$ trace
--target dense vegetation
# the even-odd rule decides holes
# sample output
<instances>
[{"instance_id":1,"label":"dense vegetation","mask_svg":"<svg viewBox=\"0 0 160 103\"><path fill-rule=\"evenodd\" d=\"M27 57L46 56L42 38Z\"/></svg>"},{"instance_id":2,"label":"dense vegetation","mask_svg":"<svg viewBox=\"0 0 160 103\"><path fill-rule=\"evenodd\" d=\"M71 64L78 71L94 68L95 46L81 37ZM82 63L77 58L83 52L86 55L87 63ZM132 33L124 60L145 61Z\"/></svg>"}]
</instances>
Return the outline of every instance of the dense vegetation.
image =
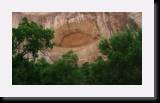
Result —
<instances>
[{"instance_id":1,"label":"dense vegetation","mask_svg":"<svg viewBox=\"0 0 160 103\"><path fill-rule=\"evenodd\" d=\"M24 58L27 54L31 54L34 61L37 56L38 58L38 51L44 49L48 48L52 48L53 46L53 45L52 41L51 41L54 36L53 33L54 33L53 31L49 29L45 29L42 25L38 25L38 24L32 21L30 21L26 18L25 17L21 20L23 21L19 24L18 28L12 28L12 53L13 57L20 56L24 59Z\"/></svg>"},{"instance_id":2,"label":"dense vegetation","mask_svg":"<svg viewBox=\"0 0 160 103\"><path fill-rule=\"evenodd\" d=\"M108 61L101 58L103 57L98 57L95 61L90 63L86 63L80 66L77 65L78 56L72 51L70 51L63 55L61 59L58 60L52 64L47 63L43 58L35 62L35 59L31 60L25 57L27 53L31 53L33 58L35 58L38 56L37 53L40 49L53 47L53 43L51 41L52 35L55 33L49 29L45 29L34 22L29 22L26 18L22 20L22 22L17 28L13 28L13 34L12 47L13 51L12 62L12 84L40 84L44 85L55 84L59 85L66 84L70 85L73 84L81 85L85 84L85 85L89 84L96 85L131 84L142 84L142 30L136 27L127 26L122 32L114 33L110 39L106 39L102 38L99 44L99 49L102 53L108 57ZM17 50L17 47L21 47L22 50L20 51ZM26 44L22 44L23 42L27 42ZM25 52L26 54L22 54Z\"/></svg>"}]
</instances>

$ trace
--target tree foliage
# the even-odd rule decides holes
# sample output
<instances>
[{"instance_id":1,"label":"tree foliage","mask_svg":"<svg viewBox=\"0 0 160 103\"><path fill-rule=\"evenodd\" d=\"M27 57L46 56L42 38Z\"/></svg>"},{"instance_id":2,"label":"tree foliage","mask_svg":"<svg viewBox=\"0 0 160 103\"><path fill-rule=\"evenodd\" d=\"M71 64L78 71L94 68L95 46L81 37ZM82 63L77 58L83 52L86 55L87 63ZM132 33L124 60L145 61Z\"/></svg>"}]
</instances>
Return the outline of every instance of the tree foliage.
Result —
<instances>
[{"instance_id":1,"label":"tree foliage","mask_svg":"<svg viewBox=\"0 0 160 103\"><path fill-rule=\"evenodd\" d=\"M114 33L110 39L106 39L102 38L99 44L99 49L102 53L108 57L108 60L104 60L104 59L100 57L93 62L82 64L80 67L77 63L78 57L72 50L66 53L59 59L55 62L51 64L47 63L43 58L37 61L38 62L30 61L27 59L23 59L22 53L26 50L26 53L32 53L34 57L39 49L45 48L52 47L50 41L53 36L53 31L49 30L50 29L45 29L41 26L33 22L31 22L24 18L17 29L13 28L13 47L14 53L18 55L12 57L13 64L12 77L12 83L15 84L33 84L31 85L37 84L42 85L40 84L47 85L72 85L70 84L77 85L103 85L136 84L142 84L142 33L141 29L133 27L126 27L122 32ZM21 44L23 44L22 51L18 52L17 48L21 47ZM27 41L24 45L23 43Z\"/></svg>"},{"instance_id":2,"label":"tree foliage","mask_svg":"<svg viewBox=\"0 0 160 103\"><path fill-rule=\"evenodd\" d=\"M99 48L102 53L107 53L108 59L108 66L105 72L104 71L105 75L104 77L110 76L111 80L110 83L113 84L141 84L142 80L142 34L141 29L130 26L128 26L121 32L115 33L109 40L105 39L106 42L102 42L105 40L100 41ZM103 45L107 45L105 44L110 45L103 48L102 47ZM115 76L112 76L113 75Z\"/></svg>"},{"instance_id":3,"label":"tree foliage","mask_svg":"<svg viewBox=\"0 0 160 103\"><path fill-rule=\"evenodd\" d=\"M27 54L31 54L34 60L37 56L38 58L38 54L37 54L39 50L48 48L52 48L53 47L53 43L52 40L54 36L53 33L55 33L51 30L47 28L45 28L41 25L39 25L36 23L32 21L30 21L25 17L24 17L21 22L18 26L17 28L12 28L12 50L13 56L17 55L21 55L24 59L24 56Z\"/></svg>"}]
</instances>

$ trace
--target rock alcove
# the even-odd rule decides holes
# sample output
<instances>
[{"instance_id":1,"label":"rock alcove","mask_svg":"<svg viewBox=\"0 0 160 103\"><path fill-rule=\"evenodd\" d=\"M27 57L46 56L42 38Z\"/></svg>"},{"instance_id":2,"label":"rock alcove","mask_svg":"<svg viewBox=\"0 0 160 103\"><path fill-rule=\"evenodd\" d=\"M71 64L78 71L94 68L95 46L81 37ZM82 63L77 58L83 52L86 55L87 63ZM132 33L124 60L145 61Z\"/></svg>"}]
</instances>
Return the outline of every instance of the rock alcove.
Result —
<instances>
[{"instance_id":1,"label":"rock alcove","mask_svg":"<svg viewBox=\"0 0 160 103\"><path fill-rule=\"evenodd\" d=\"M13 12L12 15L12 25L13 27L17 27L22 18L23 17L27 17L28 19L40 24L47 28L53 29L55 32L55 37L53 40L55 44L55 46L50 50L45 50L44 53L40 53L39 56L40 58L43 57L49 62L53 62L59 58L65 53L68 51L72 50L77 54L79 58L78 63L82 64L86 62L94 61L98 56L104 56L99 52L98 48L98 44L100 37L109 38L112 34L113 32L117 32L122 30L126 25L130 23L130 19L133 19L137 24L141 24L141 13L137 13L117 12Z\"/></svg>"},{"instance_id":2,"label":"rock alcove","mask_svg":"<svg viewBox=\"0 0 160 103\"><path fill-rule=\"evenodd\" d=\"M74 32L76 33L72 33L68 35L63 37L61 42L60 45L62 47L70 47L75 48L73 47L78 47L82 46L87 45L95 41L97 39L90 37L90 35L78 32Z\"/></svg>"}]
</instances>

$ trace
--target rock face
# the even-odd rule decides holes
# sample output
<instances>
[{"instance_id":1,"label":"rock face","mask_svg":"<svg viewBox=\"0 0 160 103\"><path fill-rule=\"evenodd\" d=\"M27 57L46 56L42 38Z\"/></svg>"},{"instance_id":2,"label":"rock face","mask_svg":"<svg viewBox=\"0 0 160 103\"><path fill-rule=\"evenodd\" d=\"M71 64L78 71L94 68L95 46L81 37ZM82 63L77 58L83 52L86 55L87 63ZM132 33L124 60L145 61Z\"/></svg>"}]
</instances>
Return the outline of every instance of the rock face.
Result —
<instances>
[{"instance_id":1,"label":"rock face","mask_svg":"<svg viewBox=\"0 0 160 103\"><path fill-rule=\"evenodd\" d=\"M132 21L133 19L135 23L140 27L142 27L142 13L140 12L136 13L138 12L131 12L133 13L127 13L130 15L128 15L130 19L131 17Z\"/></svg>"},{"instance_id":2,"label":"rock face","mask_svg":"<svg viewBox=\"0 0 160 103\"><path fill-rule=\"evenodd\" d=\"M98 56L104 56L99 52L98 48L98 44L100 37L102 37L109 38L112 34L113 32L117 32L122 30L126 25L130 23L129 21L131 21L128 19L133 19L141 28L141 21L142 23L141 17L141 13L137 13L117 12L44 12L46 13L40 12L13 12L12 17L12 25L13 27L17 27L23 17L27 17L28 19L38 23L44 26L44 27L53 29L55 32L55 38L53 39L55 43L55 45L52 50L46 50L42 53L40 53L40 57L44 57L46 58L48 62L52 62L56 60L62 56L65 53L70 50L72 50L78 55L79 59L78 63L80 64L91 61L95 60ZM140 16L135 16L135 15L139 15Z\"/></svg>"}]
</instances>

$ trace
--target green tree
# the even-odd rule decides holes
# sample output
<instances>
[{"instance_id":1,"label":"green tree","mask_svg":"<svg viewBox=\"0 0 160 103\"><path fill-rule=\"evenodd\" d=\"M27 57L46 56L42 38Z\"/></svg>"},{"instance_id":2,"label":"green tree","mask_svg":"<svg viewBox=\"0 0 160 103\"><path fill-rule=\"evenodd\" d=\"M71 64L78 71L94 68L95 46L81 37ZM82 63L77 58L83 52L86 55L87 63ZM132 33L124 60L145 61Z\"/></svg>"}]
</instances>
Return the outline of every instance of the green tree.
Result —
<instances>
[{"instance_id":1,"label":"green tree","mask_svg":"<svg viewBox=\"0 0 160 103\"><path fill-rule=\"evenodd\" d=\"M64 62L73 66L77 66L78 57L77 56L73 51L69 51L63 55L62 54L62 58Z\"/></svg>"},{"instance_id":2,"label":"green tree","mask_svg":"<svg viewBox=\"0 0 160 103\"><path fill-rule=\"evenodd\" d=\"M48 48L52 48L53 47L53 43L52 40L54 36L54 31L53 31L38 24L32 21L29 21L25 16L20 23L17 28L12 28L12 69L12 83L15 84L40 84L41 82L41 69L42 67L46 67L48 66L43 66L44 64L35 64L35 59L37 56L38 58L38 51L41 50ZM32 60L34 60L34 61L29 61L29 60L26 56L26 54L31 54L32 56ZM48 63L47 63L44 65L48 65Z\"/></svg>"},{"instance_id":3,"label":"green tree","mask_svg":"<svg viewBox=\"0 0 160 103\"><path fill-rule=\"evenodd\" d=\"M50 64L50 66L44 69L42 73L42 83L45 84L80 84L83 80L83 75L81 71L78 67L77 62L78 58L76 54L72 51L70 51L66 53L61 57L63 58L61 58L55 62L53 63L55 64Z\"/></svg>"},{"instance_id":4,"label":"green tree","mask_svg":"<svg viewBox=\"0 0 160 103\"><path fill-rule=\"evenodd\" d=\"M142 80L142 40L142 32L140 28L133 27L131 26L127 26L124 30L120 32L114 33L110 39L102 39L99 44L99 47L100 51L108 57L108 61L106 61L107 65L107 69L103 69L102 77L105 78L109 78L104 81L104 82L108 84L141 84Z\"/></svg>"},{"instance_id":5,"label":"green tree","mask_svg":"<svg viewBox=\"0 0 160 103\"><path fill-rule=\"evenodd\" d=\"M26 54L31 54L34 61L37 56L38 58L38 51L44 49L48 48L52 48L53 47L53 43L52 40L54 36L54 31L51 30L47 28L45 28L41 25L39 25L36 23L32 21L29 21L25 16L20 23L17 28L12 28L12 50L13 56L20 55L23 59Z\"/></svg>"},{"instance_id":6,"label":"green tree","mask_svg":"<svg viewBox=\"0 0 160 103\"><path fill-rule=\"evenodd\" d=\"M108 50L110 47L110 45L108 39L101 37L99 44L99 46L98 46L101 53L105 55L107 55Z\"/></svg>"}]
</instances>

